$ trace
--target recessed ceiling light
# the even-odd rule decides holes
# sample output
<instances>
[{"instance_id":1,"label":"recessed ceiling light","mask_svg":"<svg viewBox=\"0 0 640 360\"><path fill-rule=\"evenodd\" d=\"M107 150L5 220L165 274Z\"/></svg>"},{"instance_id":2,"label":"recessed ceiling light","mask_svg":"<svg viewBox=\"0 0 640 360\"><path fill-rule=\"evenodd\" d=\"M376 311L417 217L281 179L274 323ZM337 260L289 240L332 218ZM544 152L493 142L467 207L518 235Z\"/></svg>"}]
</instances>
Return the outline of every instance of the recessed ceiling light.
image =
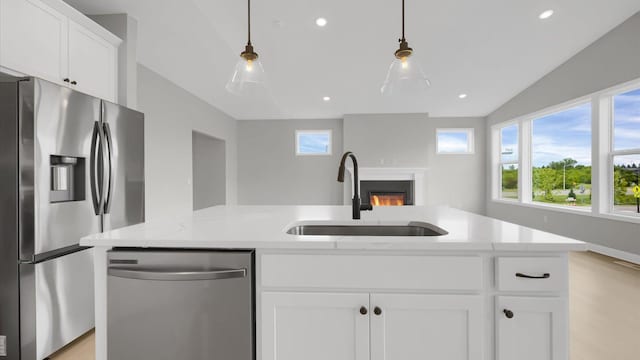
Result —
<instances>
[{"instance_id":1,"label":"recessed ceiling light","mask_svg":"<svg viewBox=\"0 0 640 360\"><path fill-rule=\"evenodd\" d=\"M543 12L539 15L539 19L543 19L542 20L550 18L554 13L554 11L550 9Z\"/></svg>"},{"instance_id":2,"label":"recessed ceiling light","mask_svg":"<svg viewBox=\"0 0 640 360\"><path fill-rule=\"evenodd\" d=\"M315 20L317 26L322 27L326 26L327 22L326 18L320 17Z\"/></svg>"},{"instance_id":3,"label":"recessed ceiling light","mask_svg":"<svg viewBox=\"0 0 640 360\"><path fill-rule=\"evenodd\" d=\"M464 93L461 94L457 96L461 99L465 99L468 95Z\"/></svg>"},{"instance_id":4,"label":"recessed ceiling light","mask_svg":"<svg viewBox=\"0 0 640 360\"><path fill-rule=\"evenodd\" d=\"M323 101L327 102L331 100L332 99L328 96L325 96L321 99L323 99Z\"/></svg>"}]
</instances>

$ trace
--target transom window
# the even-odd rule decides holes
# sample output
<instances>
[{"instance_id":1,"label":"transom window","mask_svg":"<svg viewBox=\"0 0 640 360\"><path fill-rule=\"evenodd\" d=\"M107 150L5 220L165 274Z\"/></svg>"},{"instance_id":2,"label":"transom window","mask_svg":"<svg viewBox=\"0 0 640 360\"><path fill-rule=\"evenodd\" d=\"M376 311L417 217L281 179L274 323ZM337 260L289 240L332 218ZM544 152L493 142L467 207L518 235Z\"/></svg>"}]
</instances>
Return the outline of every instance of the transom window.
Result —
<instances>
[{"instance_id":1,"label":"transom window","mask_svg":"<svg viewBox=\"0 0 640 360\"><path fill-rule=\"evenodd\" d=\"M466 129L460 128L456 128L452 129L437 129L436 132L437 154L474 154L474 130L470 128Z\"/></svg>"},{"instance_id":2,"label":"transom window","mask_svg":"<svg viewBox=\"0 0 640 360\"><path fill-rule=\"evenodd\" d=\"M304 156L305 155L332 155L332 130L297 130L295 134L296 140L296 155Z\"/></svg>"}]
</instances>

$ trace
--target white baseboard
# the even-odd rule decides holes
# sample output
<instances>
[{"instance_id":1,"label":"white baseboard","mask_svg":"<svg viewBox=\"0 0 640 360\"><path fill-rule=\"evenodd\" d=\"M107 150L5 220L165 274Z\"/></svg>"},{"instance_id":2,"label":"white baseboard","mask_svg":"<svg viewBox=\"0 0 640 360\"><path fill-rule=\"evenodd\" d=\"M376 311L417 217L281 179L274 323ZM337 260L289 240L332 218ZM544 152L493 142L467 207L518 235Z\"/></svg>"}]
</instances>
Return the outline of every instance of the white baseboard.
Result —
<instances>
[{"instance_id":1,"label":"white baseboard","mask_svg":"<svg viewBox=\"0 0 640 360\"><path fill-rule=\"evenodd\" d=\"M617 258L622 260L640 265L640 255L619 250L591 243L588 243L588 249L591 251L612 257Z\"/></svg>"}]
</instances>

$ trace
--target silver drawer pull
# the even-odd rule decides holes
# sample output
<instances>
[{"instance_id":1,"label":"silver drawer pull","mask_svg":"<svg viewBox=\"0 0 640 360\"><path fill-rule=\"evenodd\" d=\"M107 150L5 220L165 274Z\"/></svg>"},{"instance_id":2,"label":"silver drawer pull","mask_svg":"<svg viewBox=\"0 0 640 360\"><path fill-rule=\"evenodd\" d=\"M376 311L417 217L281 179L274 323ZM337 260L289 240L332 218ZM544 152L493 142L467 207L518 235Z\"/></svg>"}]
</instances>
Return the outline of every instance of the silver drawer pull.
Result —
<instances>
[{"instance_id":1,"label":"silver drawer pull","mask_svg":"<svg viewBox=\"0 0 640 360\"><path fill-rule=\"evenodd\" d=\"M123 278L142 280L175 281L213 280L237 278L243 278L247 276L247 268L235 269L222 269L198 271L171 271L160 269L152 269L130 268L118 267L118 268L108 268L108 275Z\"/></svg>"},{"instance_id":2,"label":"silver drawer pull","mask_svg":"<svg viewBox=\"0 0 640 360\"><path fill-rule=\"evenodd\" d=\"M550 274L548 273L544 273L543 275L537 276L529 275L521 273L520 274L519 272L515 274L516 277L532 279L545 279L550 278Z\"/></svg>"}]
</instances>

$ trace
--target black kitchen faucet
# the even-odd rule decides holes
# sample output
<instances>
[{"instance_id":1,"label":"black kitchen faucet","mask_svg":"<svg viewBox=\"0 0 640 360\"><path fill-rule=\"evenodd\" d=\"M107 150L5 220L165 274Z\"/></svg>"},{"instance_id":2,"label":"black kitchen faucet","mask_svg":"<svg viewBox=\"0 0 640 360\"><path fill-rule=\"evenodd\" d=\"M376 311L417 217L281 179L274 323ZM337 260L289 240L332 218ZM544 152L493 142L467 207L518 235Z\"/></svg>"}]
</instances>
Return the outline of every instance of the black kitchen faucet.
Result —
<instances>
[{"instance_id":1,"label":"black kitchen faucet","mask_svg":"<svg viewBox=\"0 0 640 360\"><path fill-rule=\"evenodd\" d=\"M352 218L356 220L361 218L361 210L372 210L372 205L361 205L361 201L359 191L358 166L357 160L355 156L351 151L346 151L343 156L340 163L337 181L340 182L344 182L345 164L347 157L350 157L353 163L354 170L353 173L353 189L354 195L352 199Z\"/></svg>"}]
</instances>

